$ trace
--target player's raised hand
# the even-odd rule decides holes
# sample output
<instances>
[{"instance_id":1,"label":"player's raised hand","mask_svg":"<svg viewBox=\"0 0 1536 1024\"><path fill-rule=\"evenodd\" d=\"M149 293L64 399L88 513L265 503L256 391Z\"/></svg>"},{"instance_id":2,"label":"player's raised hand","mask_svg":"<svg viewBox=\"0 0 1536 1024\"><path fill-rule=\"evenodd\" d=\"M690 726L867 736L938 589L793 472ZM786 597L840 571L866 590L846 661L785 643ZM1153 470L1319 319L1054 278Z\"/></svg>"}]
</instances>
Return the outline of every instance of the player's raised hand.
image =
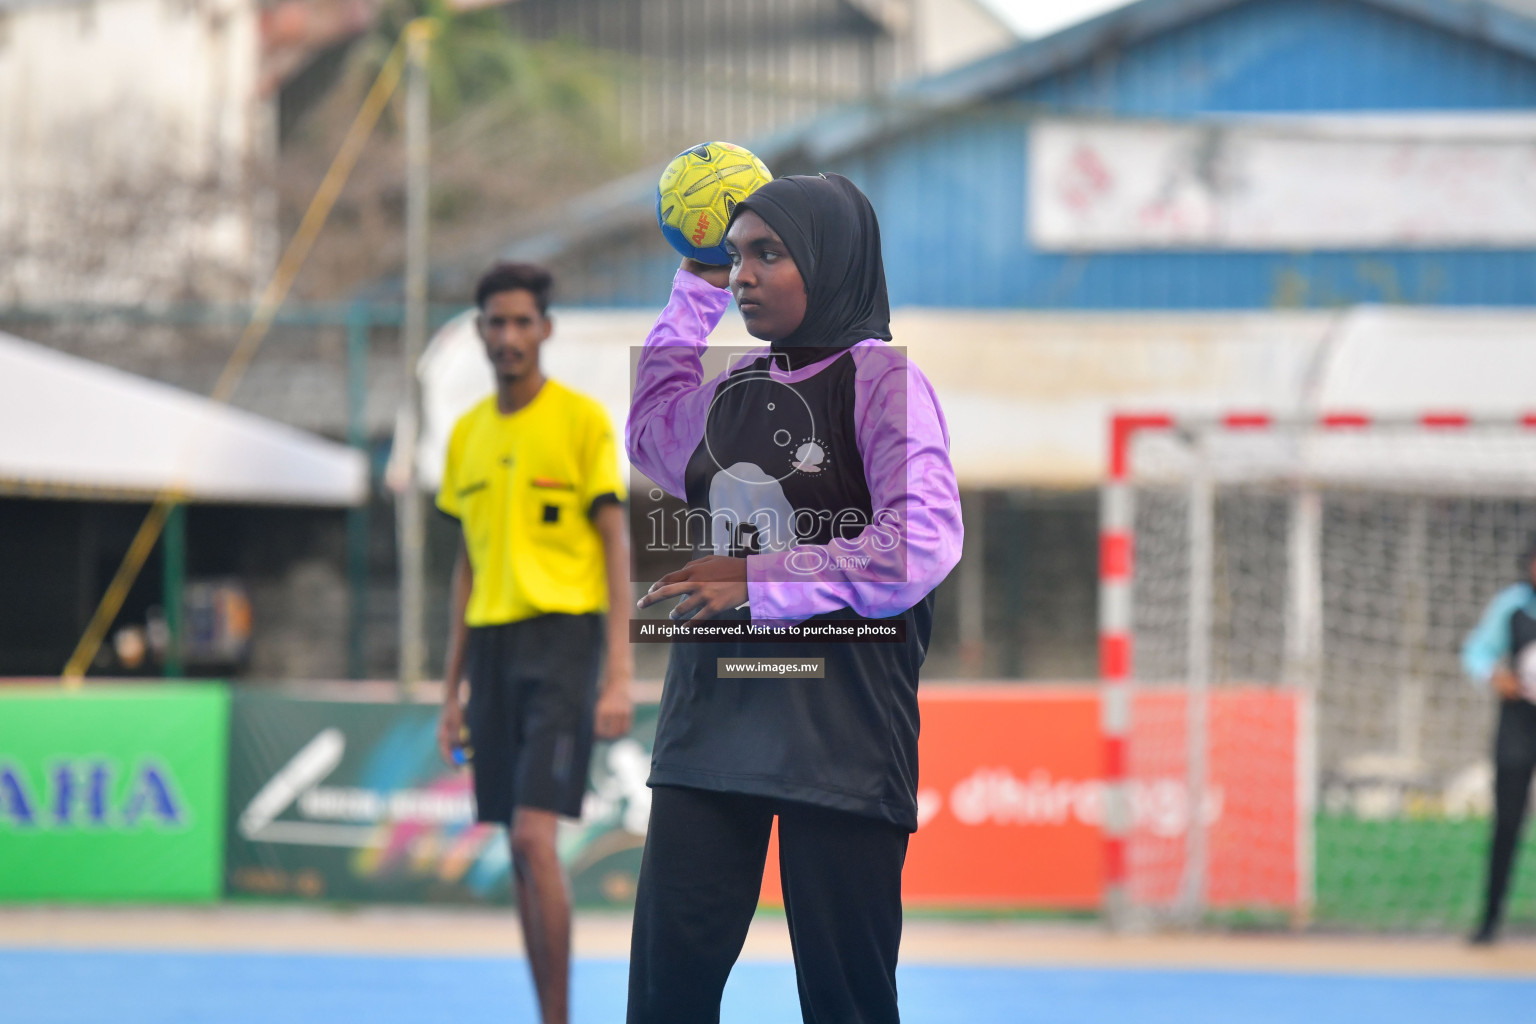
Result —
<instances>
[{"instance_id":1,"label":"player's raised hand","mask_svg":"<svg viewBox=\"0 0 1536 1024\"><path fill-rule=\"evenodd\" d=\"M730 270L730 265L716 265L685 257L682 261L682 269L694 274L715 287L723 289L728 287Z\"/></svg>"}]
</instances>

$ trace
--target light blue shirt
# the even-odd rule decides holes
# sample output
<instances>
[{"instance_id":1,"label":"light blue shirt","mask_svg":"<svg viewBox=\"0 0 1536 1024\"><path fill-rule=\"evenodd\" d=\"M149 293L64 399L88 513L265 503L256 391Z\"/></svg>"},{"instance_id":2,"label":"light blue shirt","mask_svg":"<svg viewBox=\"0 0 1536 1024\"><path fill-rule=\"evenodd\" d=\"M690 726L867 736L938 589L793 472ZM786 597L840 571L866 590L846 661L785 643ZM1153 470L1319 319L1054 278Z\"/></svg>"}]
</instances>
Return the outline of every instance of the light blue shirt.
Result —
<instances>
[{"instance_id":1,"label":"light blue shirt","mask_svg":"<svg viewBox=\"0 0 1536 1024\"><path fill-rule=\"evenodd\" d=\"M1465 639L1461 651L1461 661L1464 672L1474 684L1486 688L1497 666L1509 656L1509 619L1515 611L1522 610L1536 619L1536 588L1529 583L1520 583L1509 587L1497 594L1489 604L1477 624Z\"/></svg>"}]
</instances>

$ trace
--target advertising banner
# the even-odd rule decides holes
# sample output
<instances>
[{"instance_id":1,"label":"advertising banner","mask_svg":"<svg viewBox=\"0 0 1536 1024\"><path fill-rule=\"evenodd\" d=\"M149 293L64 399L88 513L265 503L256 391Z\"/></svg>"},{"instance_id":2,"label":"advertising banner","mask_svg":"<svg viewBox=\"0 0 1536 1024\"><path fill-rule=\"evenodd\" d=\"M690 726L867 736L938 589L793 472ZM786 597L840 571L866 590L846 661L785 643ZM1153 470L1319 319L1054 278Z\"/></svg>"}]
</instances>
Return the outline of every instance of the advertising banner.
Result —
<instances>
[{"instance_id":1,"label":"advertising banner","mask_svg":"<svg viewBox=\"0 0 1536 1024\"><path fill-rule=\"evenodd\" d=\"M1346 116L1217 118L1192 121L1038 120L1031 130L1028 148L1028 230L1033 243L1043 250L1092 251L1176 249L1273 250L1490 247L1526 248L1536 242L1536 204L1531 201L1529 170L1536 153L1530 117Z\"/></svg>"},{"instance_id":2,"label":"advertising banner","mask_svg":"<svg viewBox=\"0 0 1536 1024\"><path fill-rule=\"evenodd\" d=\"M0 900L133 901L211 901L219 897L223 858L226 746L230 695L224 685L208 684L100 685L67 692L57 685L0 686Z\"/></svg>"},{"instance_id":3,"label":"advertising banner","mask_svg":"<svg viewBox=\"0 0 1536 1024\"><path fill-rule=\"evenodd\" d=\"M510 902L509 859L504 829L475 824L468 772L443 766L435 748L436 705L307 699L289 692L236 691L231 730L227 892L354 901ZM921 693L919 830L911 840L904 878L904 896L911 905L1097 909L1102 894L1102 746L1097 688L1027 686L925 686ZM1211 702L1210 780L1203 803L1210 855L1209 896L1215 906L1293 906L1297 891L1296 697L1286 690L1217 690ZM582 905L625 905L632 900L649 813L648 773L657 705L640 704L631 736L596 748L583 819L561 825L560 850ZM1148 690L1138 697L1136 720L1147 723L1133 770L1133 801L1144 897L1159 900L1179 876L1192 813L1185 774L1182 699L1176 694ZM763 894L770 903L781 901L776 849L771 849Z\"/></svg>"},{"instance_id":4,"label":"advertising banner","mask_svg":"<svg viewBox=\"0 0 1536 1024\"><path fill-rule=\"evenodd\" d=\"M1206 840L1205 900L1213 907L1296 907L1303 881L1299 872L1298 846L1310 846L1310 832L1299 834L1298 693L1271 687L1222 687L1211 692L1207 745L1208 781L1200 802ZM1171 905L1178 897L1190 851L1188 840L1194 812L1188 784L1187 704L1183 690L1148 688L1137 694L1133 708L1133 737L1130 755L1135 809L1131 851L1134 894L1142 904Z\"/></svg>"},{"instance_id":5,"label":"advertising banner","mask_svg":"<svg viewBox=\"0 0 1536 1024\"><path fill-rule=\"evenodd\" d=\"M445 767L435 745L438 705L311 699L292 691L237 690L233 707L230 753L227 889L231 895L264 895L347 901L510 902L510 858L504 829L475 823L469 770ZM595 747L591 782L581 823L561 822L559 851L572 876L575 898L581 905L623 904L631 901L650 804L647 779L656 706L640 705L631 737Z\"/></svg>"},{"instance_id":6,"label":"advertising banner","mask_svg":"<svg viewBox=\"0 0 1536 1024\"><path fill-rule=\"evenodd\" d=\"M1102 873L1102 844L1098 814L1103 757L1097 695L1090 689L998 688L985 690L933 688L921 691L920 830L911 840L904 877L904 897L918 903L1035 905L1089 909L1099 905Z\"/></svg>"},{"instance_id":7,"label":"advertising banner","mask_svg":"<svg viewBox=\"0 0 1536 1024\"><path fill-rule=\"evenodd\" d=\"M1103 868L1101 831L1103 756L1098 693L1095 687L926 687L921 692L919 831L911 838L903 879L903 898L909 905L1097 909L1101 902ZM1210 702L1209 781L1203 802L1208 841L1207 896L1214 907L1291 907L1298 897L1296 694L1283 689L1214 690ZM1133 879L1140 898L1154 903L1171 899L1181 874L1192 812L1186 773L1183 694L1149 689L1136 696L1132 744ZM782 901L775 846L771 851L763 896L772 903Z\"/></svg>"}]
</instances>

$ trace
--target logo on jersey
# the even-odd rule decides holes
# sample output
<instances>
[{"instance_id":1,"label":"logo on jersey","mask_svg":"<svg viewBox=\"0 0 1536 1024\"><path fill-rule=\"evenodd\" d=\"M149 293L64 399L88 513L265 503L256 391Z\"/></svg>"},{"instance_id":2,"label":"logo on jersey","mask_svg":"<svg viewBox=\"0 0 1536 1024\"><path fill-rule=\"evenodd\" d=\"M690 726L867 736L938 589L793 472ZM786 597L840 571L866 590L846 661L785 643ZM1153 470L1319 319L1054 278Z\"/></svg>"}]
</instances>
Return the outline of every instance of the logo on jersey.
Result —
<instances>
[{"instance_id":1,"label":"logo on jersey","mask_svg":"<svg viewBox=\"0 0 1536 1024\"><path fill-rule=\"evenodd\" d=\"M814 438L807 438L795 447L791 460L792 469L797 473L803 475L814 475L822 473L828 469L828 457L826 443Z\"/></svg>"}]
</instances>

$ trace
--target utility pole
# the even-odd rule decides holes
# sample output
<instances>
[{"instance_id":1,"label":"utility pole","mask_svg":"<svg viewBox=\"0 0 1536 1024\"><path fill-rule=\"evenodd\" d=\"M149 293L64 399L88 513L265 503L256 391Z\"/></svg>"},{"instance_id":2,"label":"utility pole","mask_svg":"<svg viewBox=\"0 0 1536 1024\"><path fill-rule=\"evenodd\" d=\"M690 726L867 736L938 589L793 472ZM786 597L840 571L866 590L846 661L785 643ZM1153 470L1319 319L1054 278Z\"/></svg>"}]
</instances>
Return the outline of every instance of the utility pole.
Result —
<instances>
[{"instance_id":1,"label":"utility pole","mask_svg":"<svg viewBox=\"0 0 1536 1024\"><path fill-rule=\"evenodd\" d=\"M429 113L428 62L434 26L429 20L419 18L406 26L406 82L405 141L406 145L405 318L403 341L405 424L401 440L406 446L404 462L408 470L406 483L396 499L400 571L400 625L399 682L402 698L410 696L425 676L425 506L417 480L417 447L420 428L420 399L417 367L426 342L427 309L429 153Z\"/></svg>"}]
</instances>

